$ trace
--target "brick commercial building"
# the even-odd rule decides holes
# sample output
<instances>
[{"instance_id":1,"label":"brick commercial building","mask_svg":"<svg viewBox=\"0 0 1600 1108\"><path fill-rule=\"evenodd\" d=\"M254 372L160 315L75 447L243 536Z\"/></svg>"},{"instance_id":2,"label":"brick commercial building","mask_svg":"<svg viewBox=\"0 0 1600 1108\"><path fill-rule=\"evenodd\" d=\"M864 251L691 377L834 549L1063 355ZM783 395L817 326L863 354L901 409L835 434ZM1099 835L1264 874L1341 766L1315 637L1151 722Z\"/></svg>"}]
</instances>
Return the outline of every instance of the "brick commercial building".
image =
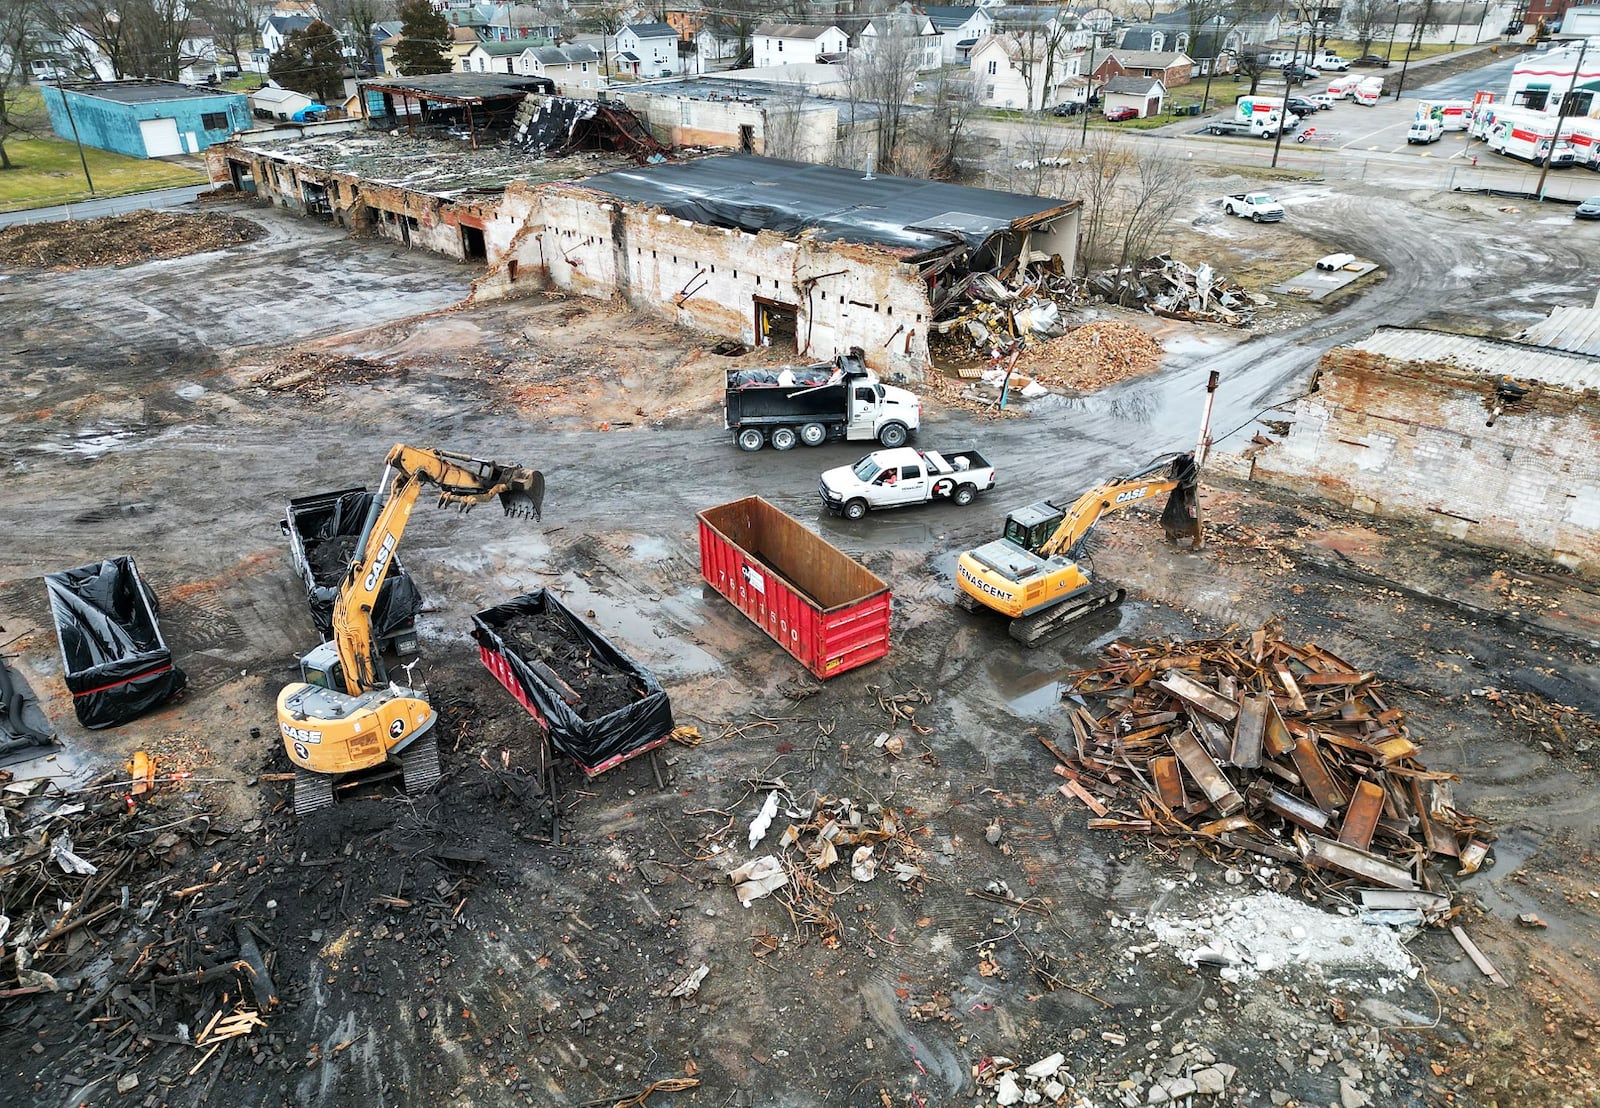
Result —
<instances>
[{"instance_id":1,"label":"brick commercial building","mask_svg":"<svg viewBox=\"0 0 1600 1108\"><path fill-rule=\"evenodd\" d=\"M1404 328L1382 328L1364 340L1325 354L1310 392L1298 402L1288 437L1254 457L1253 478L1333 499L1363 512L1416 519L1465 541L1529 554L1590 574L1600 572L1600 370L1600 356L1542 345Z\"/></svg>"}]
</instances>

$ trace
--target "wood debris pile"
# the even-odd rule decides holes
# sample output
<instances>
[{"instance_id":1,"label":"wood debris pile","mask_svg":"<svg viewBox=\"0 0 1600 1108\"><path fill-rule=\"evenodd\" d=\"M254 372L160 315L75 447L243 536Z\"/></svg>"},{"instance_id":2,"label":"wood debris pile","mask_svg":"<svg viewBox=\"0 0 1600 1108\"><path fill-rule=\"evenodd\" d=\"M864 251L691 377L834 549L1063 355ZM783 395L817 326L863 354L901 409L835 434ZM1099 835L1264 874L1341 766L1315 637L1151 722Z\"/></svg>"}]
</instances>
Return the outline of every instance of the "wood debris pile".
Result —
<instances>
[{"instance_id":1,"label":"wood debris pile","mask_svg":"<svg viewBox=\"0 0 1600 1108\"><path fill-rule=\"evenodd\" d=\"M1263 855L1337 881L1351 880L1407 894L1401 907L1449 906L1448 890L1437 863L1449 858L1460 877L1482 866L1492 840L1483 821L1456 810L1450 792L1455 775L1426 770L1401 710L1386 699L1379 678L1314 645L1288 643L1273 623L1240 641L1226 638L1105 648L1103 666L1076 674L1076 693L1105 701L1101 710L1075 706L1069 714L1076 749L1063 750L1048 742L1068 783L1060 789L1092 809L1091 828L1145 833L1171 845L1227 848Z\"/></svg>"},{"instance_id":2,"label":"wood debris pile","mask_svg":"<svg viewBox=\"0 0 1600 1108\"><path fill-rule=\"evenodd\" d=\"M1026 347L1019 358L1013 375L1012 386L1018 388L1018 381L1032 378L1049 387L1090 391L1152 372L1159 367L1164 353L1162 345L1135 324L1116 320L1102 320L1074 329L1064 337Z\"/></svg>"},{"instance_id":3,"label":"wood debris pile","mask_svg":"<svg viewBox=\"0 0 1600 1108\"><path fill-rule=\"evenodd\" d=\"M248 219L216 213L192 214L147 211L90 220L26 224L0 230L0 265L19 268L66 270L95 267L128 265L156 259L179 257L220 249L252 241L264 235L264 228Z\"/></svg>"},{"instance_id":4,"label":"wood debris pile","mask_svg":"<svg viewBox=\"0 0 1600 1108\"><path fill-rule=\"evenodd\" d=\"M855 883L867 883L884 874L903 887L919 888L925 873L915 859L920 853L912 838L904 814L874 803L859 805L847 798L818 797L812 806L783 812L792 819L781 833L777 852L756 858L727 874L744 906L776 892L798 930L815 930L828 948L838 947L843 927L832 906L841 888L827 883L845 876ZM762 840L780 811L780 791L772 790L750 829L751 850Z\"/></svg>"},{"instance_id":5,"label":"wood debris pile","mask_svg":"<svg viewBox=\"0 0 1600 1108\"><path fill-rule=\"evenodd\" d=\"M292 354L276 367L253 376L250 382L254 386L277 392L284 392L312 400L325 399L334 387L370 385L394 376L395 370L387 364L360 357L315 351L299 351Z\"/></svg>"}]
</instances>

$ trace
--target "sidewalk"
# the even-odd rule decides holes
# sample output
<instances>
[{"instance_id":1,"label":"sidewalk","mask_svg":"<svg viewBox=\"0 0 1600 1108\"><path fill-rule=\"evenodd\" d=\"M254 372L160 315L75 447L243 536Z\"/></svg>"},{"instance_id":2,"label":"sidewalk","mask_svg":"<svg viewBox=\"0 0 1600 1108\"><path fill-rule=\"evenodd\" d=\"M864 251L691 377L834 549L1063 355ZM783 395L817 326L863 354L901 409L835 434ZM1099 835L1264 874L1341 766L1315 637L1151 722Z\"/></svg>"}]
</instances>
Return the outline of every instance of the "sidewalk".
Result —
<instances>
[{"instance_id":1,"label":"sidewalk","mask_svg":"<svg viewBox=\"0 0 1600 1108\"><path fill-rule=\"evenodd\" d=\"M0 228L17 225L41 222L92 219L134 211L177 207L193 202L197 195L216 187L211 181L196 185L161 189L111 198L87 200L72 204L0 213Z\"/></svg>"}]
</instances>

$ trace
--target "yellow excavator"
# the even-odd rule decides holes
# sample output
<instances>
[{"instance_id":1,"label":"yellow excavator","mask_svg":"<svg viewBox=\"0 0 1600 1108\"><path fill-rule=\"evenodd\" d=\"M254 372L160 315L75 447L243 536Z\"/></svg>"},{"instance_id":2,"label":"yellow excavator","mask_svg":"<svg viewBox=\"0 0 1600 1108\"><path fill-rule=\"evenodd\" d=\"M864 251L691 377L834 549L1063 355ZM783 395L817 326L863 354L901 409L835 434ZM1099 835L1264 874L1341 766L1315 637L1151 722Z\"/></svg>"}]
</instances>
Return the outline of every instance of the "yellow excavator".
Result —
<instances>
[{"instance_id":1,"label":"yellow excavator","mask_svg":"<svg viewBox=\"0 0 1600 1108\"><path fill-rule=\"evenodd\" d=\"M423 691L389 681L372 629L371 612L419 495L426 485L437 490L440 507L453 503L464 512L498 497L507 516L539 519L543 510L544 480L540 472L440 451L397 445L387 455L384 480L359 539L333 609L333 641L320 644L300 659L302 681L284 687L276 702L280 733L295 770L294 806L297 816L332 805L336 778L397 760L407 793L423 792L441 776L435 737L431 730L437 718Z\"/></svg>"},{"instance_id":2,"label":"yellow excavator","mask_svg":"<svg viewBox=\"0 0 1600 1108\"><path fill-rule=\"evenodd\" d=\"M1160 521L1169 539L1186 538L1198 546L1199 530L1196 493L1198 472L1192 453L1160 457L1141 470L1103 482L1065 507L1045 500L1007 514L1002 538L963 553L958 561L956 598L961 605L971 611L992 610L1010 617L1009 635L1026 646L1035 646L1069 623L1100 609L1122 602L1124 589L1098 583L1078 561L1094 526L1106 514L1170 493Z\"/></svg>"}]
</instances>

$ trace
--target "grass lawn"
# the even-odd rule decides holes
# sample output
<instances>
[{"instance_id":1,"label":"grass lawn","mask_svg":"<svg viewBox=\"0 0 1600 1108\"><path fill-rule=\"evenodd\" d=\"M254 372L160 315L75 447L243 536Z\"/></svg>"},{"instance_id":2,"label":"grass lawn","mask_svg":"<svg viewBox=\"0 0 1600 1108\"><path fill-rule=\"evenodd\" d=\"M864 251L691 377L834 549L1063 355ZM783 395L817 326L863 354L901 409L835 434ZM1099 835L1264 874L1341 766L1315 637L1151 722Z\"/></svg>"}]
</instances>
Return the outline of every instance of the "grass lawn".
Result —
<instances>
[{"instance_id":1,"label":"grass lawn","mask_svg":"<svg viewBox=\"0 0 1600 1108\"><path fill-rule=\"evenodd\" d=\"M1326 48L1347 60L1351 60L1369 53L1390 59L1393 67L1398 68L1406 59L1406 42L1396 40L1391 50L1386 33L1367 50L1360 49L1357 43L1351 40L1329 39ZM1427 43L1417 47L1411 53L1410 60L1414 62L1471 47L1475 44L1470 41L1458 42L1454 48L1448 43ZM1479 45L1485 45L1499 40L1492 38Z\"/></svg>"},{"instance_id":2,"label":"grass lawn","mask_svg":"<svg viewBox=\"0 0 1600 1108\"><path fill-rule=\"evenodd\" d=\"M90 198L75 143L54 139L12 139L5 148L15 168L0 173L0 211L11 211L80 201ZM97 197L117 196L161 187L202 184L206 175L187 167L156 160L133 158L84 146Z\"/></svg>"}]
</instances>

